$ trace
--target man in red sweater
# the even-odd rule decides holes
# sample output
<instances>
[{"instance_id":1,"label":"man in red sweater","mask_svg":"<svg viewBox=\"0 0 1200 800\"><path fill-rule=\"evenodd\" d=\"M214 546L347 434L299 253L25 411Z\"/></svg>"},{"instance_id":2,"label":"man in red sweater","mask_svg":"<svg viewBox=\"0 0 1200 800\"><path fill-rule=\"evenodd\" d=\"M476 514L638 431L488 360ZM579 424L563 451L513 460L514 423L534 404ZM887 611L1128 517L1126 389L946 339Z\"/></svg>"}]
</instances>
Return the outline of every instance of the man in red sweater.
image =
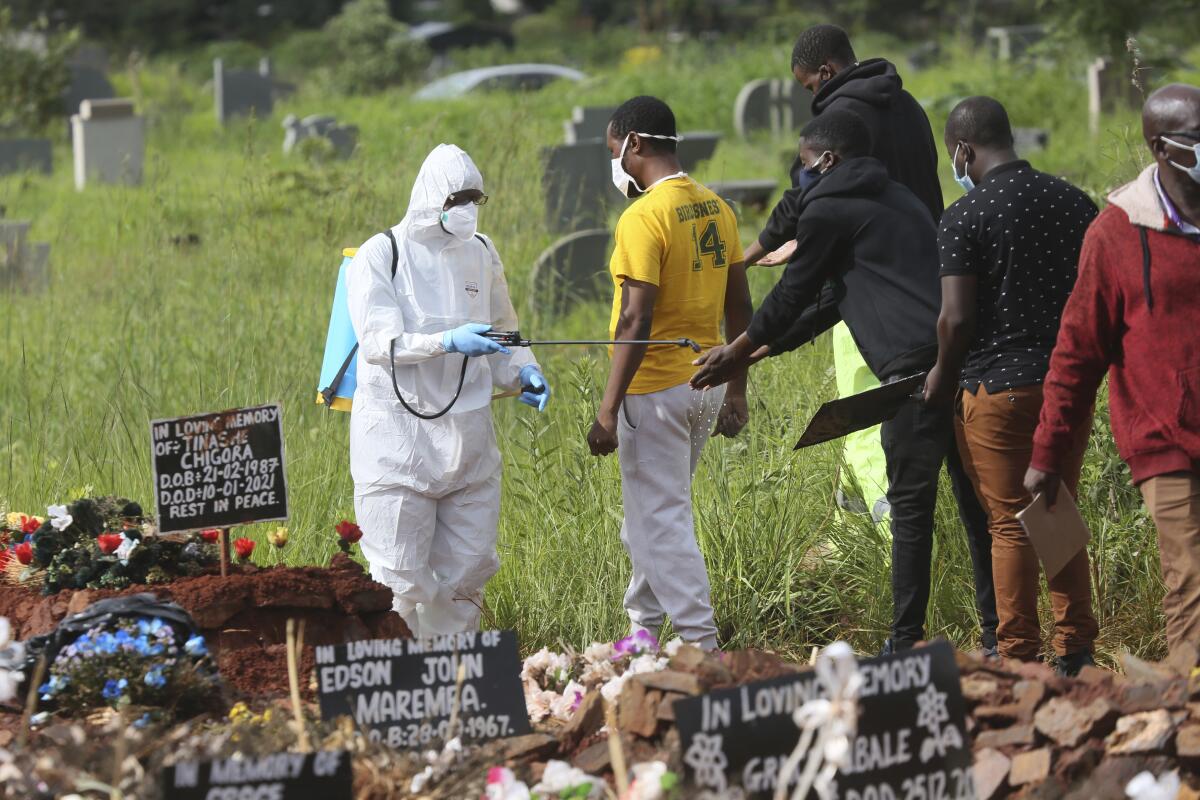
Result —
<instances>
[{"instance_id":1,"label":"man in red sweater","mask_svg":"<svg viewBox=\"0 0 1200 800\"><path fill-rule=\"evenodd\" d=\"M1066 306L1044 387L1044 401L1025 484L1030 493L1044 492L1052 505L1057 495L1065 455L1078 428L1087 424L1099 384L1108 372L1112 429L1121 456L1128 464L1157 528L1166 594L1163 601L1171 650L1186 642L1200 647L1200 87L1174 83L1150 95L1143 109L1143 133L1155 161L1137 179L1108 195L1110 204L1089 228L1081 251L1078 282Z\"/></svg>"}]
</instances>

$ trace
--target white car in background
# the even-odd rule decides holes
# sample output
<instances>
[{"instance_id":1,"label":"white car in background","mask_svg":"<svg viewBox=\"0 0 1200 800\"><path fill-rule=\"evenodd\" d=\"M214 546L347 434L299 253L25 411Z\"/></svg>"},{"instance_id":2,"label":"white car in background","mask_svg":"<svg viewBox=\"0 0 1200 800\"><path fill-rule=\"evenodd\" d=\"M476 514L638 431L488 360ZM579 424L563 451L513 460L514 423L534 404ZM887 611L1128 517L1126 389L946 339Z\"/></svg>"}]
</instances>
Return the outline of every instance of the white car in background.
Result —
<instances>
[{"instance_id":1,"label":"white car in background","mask_svg":"<svg viewBox=\"0 0 1200 800\"><path fill-rule=\"evenodd\" d=\"M477 90L492 91L537 91L552 82L562 79L578 82L588 77L583 73L571 68L550 64L535 64L514 64L480 68L451 74L427 84L414 94L414 98L424 100L454 98Z\"/></svg>"}]
</instances>

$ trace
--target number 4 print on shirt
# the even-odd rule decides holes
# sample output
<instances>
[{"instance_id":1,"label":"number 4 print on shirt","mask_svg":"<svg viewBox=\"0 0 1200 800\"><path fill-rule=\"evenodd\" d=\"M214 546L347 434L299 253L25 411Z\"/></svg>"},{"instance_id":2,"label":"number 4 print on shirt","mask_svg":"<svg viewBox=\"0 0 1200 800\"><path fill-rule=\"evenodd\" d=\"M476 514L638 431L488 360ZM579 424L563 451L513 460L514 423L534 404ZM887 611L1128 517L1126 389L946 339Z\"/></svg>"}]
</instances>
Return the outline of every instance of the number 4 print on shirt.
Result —
<instances>
[{"instance_id":1,"label":"number 4 print on shirt","mask_svg":"<svg viewBox=\"0 0 1200 800\"><path fill-rule=\"evenodd\" d=\"M693 262L693 271L699 271L703 268L702 255L712 256L712 263L714 268L718 269L726 267L726 246L719 234L716 220L708 222L702 232L697 235L696 224L692 225L693 240L695 247Z\"/></svg>"}]
</instances>

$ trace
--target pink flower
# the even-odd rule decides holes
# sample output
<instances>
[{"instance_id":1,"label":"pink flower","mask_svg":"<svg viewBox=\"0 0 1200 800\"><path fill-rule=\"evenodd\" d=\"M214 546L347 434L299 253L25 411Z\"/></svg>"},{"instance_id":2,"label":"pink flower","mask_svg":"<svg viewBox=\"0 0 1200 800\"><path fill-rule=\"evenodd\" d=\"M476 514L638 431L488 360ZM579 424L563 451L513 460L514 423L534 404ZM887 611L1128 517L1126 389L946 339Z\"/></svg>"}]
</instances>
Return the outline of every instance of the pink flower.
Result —
<instances>
[{"instance_id":1,"label":"pink flower","mask_svg":"<svg viewBox=\"0 0 1200 800\"><path fill-rule=\"evenodd\" d=\"M614 643L614 661L624 656L635 656L647 653L656 653L660 647L655 636L644 630L640 630Z\"/></svg>"}]
</instances>

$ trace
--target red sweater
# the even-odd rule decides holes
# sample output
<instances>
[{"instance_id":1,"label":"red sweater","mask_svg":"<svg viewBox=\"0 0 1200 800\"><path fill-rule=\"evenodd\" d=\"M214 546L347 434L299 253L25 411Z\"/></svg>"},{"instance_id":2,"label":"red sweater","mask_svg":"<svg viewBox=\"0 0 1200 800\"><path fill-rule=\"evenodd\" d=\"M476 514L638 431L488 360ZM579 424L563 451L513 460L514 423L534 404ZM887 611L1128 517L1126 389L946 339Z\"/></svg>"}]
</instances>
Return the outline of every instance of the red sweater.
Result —
<instances>
[{"instance_id":1,"label":"red sweater","mask_svg":"<svg viewBox=\"0 0 1200 800\"><path fill-rule=\"evenodd\" d=\"M1119 453L1130 466L1135 484L1164 473L1183 471L1200 472L1200 241L1184 236L1170 224L1158 198L1152 165L1131 183L1112 193L1109 205L1090 226L1083 243L1077 283L1065 307L1044 390L1044 403L1034 441L1032 467L1060 474L1062 457L1069 452L1073 429L1085 423L1106 370L1109 377L1111 423Z\"/></svg>"}]
</instances>

